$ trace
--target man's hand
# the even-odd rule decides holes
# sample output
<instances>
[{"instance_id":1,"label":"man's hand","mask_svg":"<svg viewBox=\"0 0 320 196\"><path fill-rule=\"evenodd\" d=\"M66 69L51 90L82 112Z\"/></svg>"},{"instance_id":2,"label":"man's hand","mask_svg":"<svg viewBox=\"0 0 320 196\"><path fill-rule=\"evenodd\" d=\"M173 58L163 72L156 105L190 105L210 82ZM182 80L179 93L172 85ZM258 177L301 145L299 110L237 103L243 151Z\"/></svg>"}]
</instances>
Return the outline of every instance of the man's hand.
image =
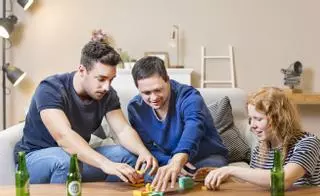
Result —
<instances>
[{"instance_id":1,"label":"man's hand","mask_svg":"<svg viewBox=\"0 0 320 196\"><path fill-rule=\"evenodd\" d=\"M204 185L209 189L210 189L214 190L219 189L220 185L230 177L232 172L233 167L231 166L228 166L212 170L206 177L204 181Z\"/></svg>"},{"instance_id":2,"label":"man's hand","mask_svg":"<svg viewBox=\"0 0 320 196\"><path fill-rule=\"evenodd\" d=\"M171 181L171 188L174 188L175 183L179 174L180 173L182 168L180 165L181 164L177 164L173 161L170 162L170 163L166 165L159 168L155 177L152 183L152 187L156 188L155 189L155 191L159 191L164 192L166 189L168 185L169 181Z\"/></svg>"},{"instance_id":3,"label":"man's hand","mask_svg":"<svg viewBox=\"0 0 320 196\"><path fill-rule=\"evenodd\" d=\"M152 183L152 185L155 189L155 191L159 191L164 192L166 189L169 181L171 181L171 188L174 188L177 178L181 171L183 167L187 162L189 157L189 155L185 153L176 153L172 158L167 165L163 166L159 168L155 177Z\"/></svg>"},{"instance_id":4,"label":"man's hand","mask_svg":"<svg viewBox=\"0 0 320 196\"><path fill-rule=\"evenodd\" d=\"M140 153L138 157L138 159L135 166L135 170L139 170L142 169L144 171L148 171L146 170L150 169L149 174L150 176L154 175L158 168L158 162L155 158L155 157L151 155L152 154L147 151L146 152ZM144 165L142 164L145 164L145 166L144 168L140 168Z\"/></svg>"},{"instance_id":5,"label":"man's hand","mask_svg":"<svg viewBox=\"0 0 320 196\"><path fill-rule=\"evenodd\" d=\"M138 182L141 177L130 165L124 163L120 163L110 162L111 163L104 164L101 168L106 174L115 175L125 182L135 184Z\"/></svg>"}]
</instances>

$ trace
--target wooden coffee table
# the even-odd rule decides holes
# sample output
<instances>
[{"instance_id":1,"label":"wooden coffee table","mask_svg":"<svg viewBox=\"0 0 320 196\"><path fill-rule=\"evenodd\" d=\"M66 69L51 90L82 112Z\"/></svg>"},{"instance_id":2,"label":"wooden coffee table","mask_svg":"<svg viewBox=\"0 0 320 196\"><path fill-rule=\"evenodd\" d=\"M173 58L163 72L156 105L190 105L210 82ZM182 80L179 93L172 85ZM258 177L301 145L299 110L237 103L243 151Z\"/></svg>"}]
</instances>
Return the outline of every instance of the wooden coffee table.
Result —
<instances>
[{"instance_id":1,"label":"wooden coffee table","mask_svg":"<svg viewBox=\"0 0 320 196\"><path fill-rule=\"evenodd\" d=\"M270 192L259 187L246 183L240 183L230 182L222 185L219 191L205 191L201 190L201 185L198 185L193 189L189 191L179 192L177 191L173 192L169 192L164 195L175 195L206 196L235 196L233 195L240 196L270 196ZM83 183L82 192L83 196L93 196L124 195L132 195L132 191L137 189L124 183L107 183L99 182L97 183ZM35 185L30 185L30 196L66 196L65 184L37 184ZM295 188L286 192L285 195L288 196L301 196L310 195L314 196L318 195L320 196L320 187L301 187L299 188ZM14 186L0 186L0 196L11 196L15 195L15 190Z\"/></svg>"}]
</instances>

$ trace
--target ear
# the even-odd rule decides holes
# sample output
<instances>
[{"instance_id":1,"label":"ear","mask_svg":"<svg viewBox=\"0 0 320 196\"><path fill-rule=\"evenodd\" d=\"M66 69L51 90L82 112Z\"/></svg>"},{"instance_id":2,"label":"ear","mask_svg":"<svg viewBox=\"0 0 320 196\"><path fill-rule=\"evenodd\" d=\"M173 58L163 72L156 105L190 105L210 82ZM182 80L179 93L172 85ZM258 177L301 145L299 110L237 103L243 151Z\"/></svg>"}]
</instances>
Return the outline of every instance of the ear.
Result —
<instances>
[{"instance_id":1,"label":"ear","mask_svg":"<svg viewBox=\"0 0 320 196\"><path fill-rule=\"evenodd\" d=\"M85 73L86 74L87 73L87 69L81 64L79 64L78 67L78 72L79 72L81 77L83 77Z\"/></svg>"},{"instance_id":2,"label":"ear","mask_svg":"<svg viewBox=\"0 0 320 196\"><path fill-rule=\"evenodd\" d=\"M267 116L267 124L269 129L271 127L271 123L272 123L271 117Z\"/></svg>"},{"instance_id":3,"label":"ear","mask_svg":"<svg viewBox=\"0 0 320 196\"><path fill-rule=\"evenodd\" d=\"M170 83L170 78L168 74L166 79L168 80L164 81Z\"/></svg>"}]
</instances>

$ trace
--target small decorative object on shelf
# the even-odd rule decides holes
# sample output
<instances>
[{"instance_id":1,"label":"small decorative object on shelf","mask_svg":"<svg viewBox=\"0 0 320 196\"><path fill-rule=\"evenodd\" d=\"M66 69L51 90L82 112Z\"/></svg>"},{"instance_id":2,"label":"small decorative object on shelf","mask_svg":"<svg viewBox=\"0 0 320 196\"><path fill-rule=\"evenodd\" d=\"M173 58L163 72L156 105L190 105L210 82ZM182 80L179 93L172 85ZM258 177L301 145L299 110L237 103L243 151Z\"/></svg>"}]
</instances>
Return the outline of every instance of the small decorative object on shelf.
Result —
<instances>
[{"instance_id":1,"label":"small decorative object on shelf","mask_svg":"<svg viewBox=\"0 0 320 196\"><path fill-rule=\"evenodd\" d=\"M118 66L118 68L132 69L136 61L136 59L132 58L128 53L127 51L122 51L121 47L117 49L118 53L119 51L120 57L122 61Z\"/></svg>"},{"instance_id":2,"label":"small decorative object on shelf","mask_svg":"<svg viewBox=\"0 0 320 196\"><path fill-rule=\"evenodd\" d=\"M145 51L144 56L155 56L163 60L166 68L172 67L170 65L169 55L168 52L146 52Z\"/></svg>"},{"instance_id":3,"label":"small decorative object on shelf","mask_svg":"<svg viewBox=\"0 0 320 196\"><path fill-rule=\"evenodd\" d=\"M176 59L175 64L171 64L170 67L171 68L183 68L182 64L181 66L180 63L180 38L179 25L173 25L172 28L172 30L170 34L170 40L169 44L171 48L175 49L175 57Z\"/></svg>"},{"instance_id":4,"label":"small decorative object on shelf","mask_svg":"<svg viewBox=\"0 0 320 196\"><path fill-rule=\"evenodd\" d=\"M101 30L103 29L95 29L97 30L93 30L92 33L91 40L96 41L104 42L105 43L116 49L119 54L122 61L122 62L117 65L118 68L122 68L131 69L136 61L134 58L130 57L127 51L124 51L120 48L115 48L115 42L112 38L111 36L110 36L106 33Z\"/></svg>"},{"instance_id":5,"label":"small decorative object on shelf","mask_svg":"<svg viewBox=\"0 0 320 196\"><path fill-rule=\"evenodd\" d=\"M105 33L100 29L95 29L97 30L93 30L92 33L91 40L94 41L98 41L103 42L111 46L112 46L112 39Z\"/></svg>"},{"instance_id":6,"label":"small decorative object on shelf","mask_svg":"<svg viewBox=\"0 0 320 196\"><path fill-rule=\"evenodd\" d=\"M300 84L301 75L303 70L302 69L302 65L300 61L297 61L293 63L288 67L290 68L285 69L281 69L281 71L284 75L284 85L289 86L289 87L293 93L299 93L303 92L299 89L297 89L297 88Z\"/></svg>"}]
</instances>

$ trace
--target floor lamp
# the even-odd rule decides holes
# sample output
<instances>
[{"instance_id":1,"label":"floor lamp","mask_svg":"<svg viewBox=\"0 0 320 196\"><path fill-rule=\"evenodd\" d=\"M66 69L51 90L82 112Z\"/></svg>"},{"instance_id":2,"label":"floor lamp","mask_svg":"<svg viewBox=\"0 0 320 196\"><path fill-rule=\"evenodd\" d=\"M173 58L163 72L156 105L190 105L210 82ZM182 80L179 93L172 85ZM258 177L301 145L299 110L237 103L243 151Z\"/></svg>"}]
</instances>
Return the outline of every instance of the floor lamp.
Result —
<instances>
[{"instance_id":1,"label":"floor lamp","mask_svg":"<svg viewBox=\"0 0 320 196\"><path fill-rule=\"evenodd\" d=\"M3 37L2 42L2 82L3 114L3 129L6 129L6 75L8 79L15 87L25 76L27 74L25 73L18 68L13 66L6 62L6 41L10 36L10 35L14 28L14 26L17 22L17 17L13 15L11 15L7 17L6 14L6 0L3 0L3 4L2 9L3 16L0 20L0 36ZM25 10L29 8L33 1L25 0L19 0L17 1Z\"/></svg>"}]
</instances>

